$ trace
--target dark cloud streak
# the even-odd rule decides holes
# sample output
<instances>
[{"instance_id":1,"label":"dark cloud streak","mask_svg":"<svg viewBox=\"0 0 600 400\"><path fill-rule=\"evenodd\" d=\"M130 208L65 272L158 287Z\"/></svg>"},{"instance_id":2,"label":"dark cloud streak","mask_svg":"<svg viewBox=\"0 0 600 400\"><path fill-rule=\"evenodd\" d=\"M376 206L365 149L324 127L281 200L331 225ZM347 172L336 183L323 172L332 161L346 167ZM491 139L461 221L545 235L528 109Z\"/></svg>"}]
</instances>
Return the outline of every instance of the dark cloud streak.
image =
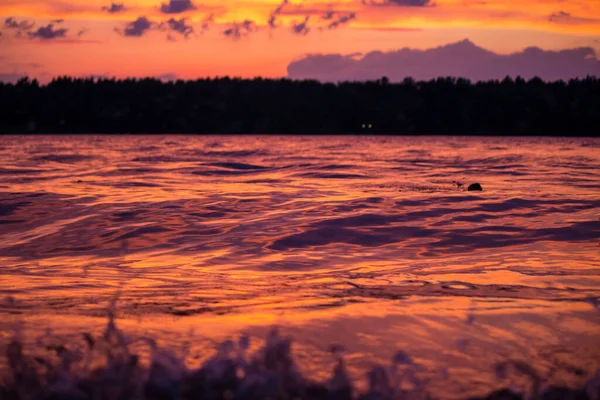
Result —
<instances>
[{"instance_id":1,"label":"dark cloud streak","mask_svg":"<svg viewBox=\"0 0 600 400\"><path fill-rule=\"evenodd\" d=\"M576 24L595 23L600 22L600 19L594 18L590 18L578 17L571 14L567 12L562 11L558 11L548 16L548 21L559 24Z\"/></svg>"},{"instance_id":2,"label":"dark cloud streak","mask_svg":"<svg viewBox=\"0 0 600 400\"><path fill-rule=\"evenodd\" d=\"M412 7L423 7L432 6L435 4L430 0L361 0L363 5L370 6L391 6Z\"/></svg>"},{"instance_id":3,"label":"dark cloud streak","mask_svg":"<svg viewBox=\"0 0 600 400\"><path fill-rule=\"evenodd\" d=\"M271 14L268 21L268 25L272 28L276 28L277 26L276 22L277 18L282 12L284 7L289 4L289 0L282 0L282 3L277 7L275 9Z\"/></svg>"},{"instance_id":4,"label":"dark cloud streak","mask_svg":"<svg viewBox=\"0 0 600 400\"><path fill-rule=\"evenodd\" d=\"M311 16L306 16L304 20L301 22L295 22L292 27L291 31L295 34L302 35L307 35L310 31L310 27L309 29L308 24L310 17Z\"/></svg>"},{"instance_id":5,"label":"dark cloud streak","mask_svg":"<svg viewBox=\"0 0 600 400\"><path fill-rule=\"evenodd\" d=\"M342 25L346 24L351 21L355 19L356 19L356 13L352 12L346 14L342 14L338 12L332 12L331 17L328 13L327 16L328 18L325 20L330 20L337 16L337 20L331 22L327 27L327 29L335 29Z\"/></svg>"},{"instance_id":6,"label":"dark cloud streak","mask_svg":"<svg viewBox=\"0 0 600 400\"><path fill-rule=\"evenodd\" d=\"M314 16L321 18L316 18L316 21L330 21L325 25L315 27L319 30L329 30L334 29L349 22L357 17L356 13L331 10L324 11L316 8L305 8L301 5L292 7L289 0L283 0L272 12L268 20L268 26L272 29L278 28L277 20L281 16L290 16L303 17L305 20L294 22L291 28L292 33L299 35L307 35L311 29L308 25L310 18Z\"/></svg>"}]
</instances>

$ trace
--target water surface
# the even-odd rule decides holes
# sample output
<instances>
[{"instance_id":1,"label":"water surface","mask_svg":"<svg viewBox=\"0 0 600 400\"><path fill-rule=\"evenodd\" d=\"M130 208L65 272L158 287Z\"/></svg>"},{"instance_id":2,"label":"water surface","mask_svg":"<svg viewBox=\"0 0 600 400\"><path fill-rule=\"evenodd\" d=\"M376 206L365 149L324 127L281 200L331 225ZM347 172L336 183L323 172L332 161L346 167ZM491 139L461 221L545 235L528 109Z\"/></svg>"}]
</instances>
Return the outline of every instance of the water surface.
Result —
<instances>
[{"instance_id":1,"label":"water surface","mask_svg":"<svg viewBox=\"0 0 600 400\"><path fill-rule=\"evenodd\" d=\"M406 350L423 366L422 374L432 380L431 390L445 397L476 393L504 384L493 375L493 363L507 358L524 359L555 383L576 384L600 366L600 314L595 306L600 296L600 140L569 138L166 136L7 136L0 138L0 294L11 297L0 306L3 336L19 321L32 337L50 327L65 334L102 327L107 304L118 292L120 325L133 334L150 334L166 345L176 346L194 332L194 361L207 357L214 342L244 332L261 339L270 325L277 325L296 339L295 348L302 369L315 376L328 376L333 362L326 349L334 342L345 346L351 373L358 378L373 363L386 363L397 348ZM472 182L482 183L483 192L469 192L463 189Z\"/></svg>"}]
</instances>

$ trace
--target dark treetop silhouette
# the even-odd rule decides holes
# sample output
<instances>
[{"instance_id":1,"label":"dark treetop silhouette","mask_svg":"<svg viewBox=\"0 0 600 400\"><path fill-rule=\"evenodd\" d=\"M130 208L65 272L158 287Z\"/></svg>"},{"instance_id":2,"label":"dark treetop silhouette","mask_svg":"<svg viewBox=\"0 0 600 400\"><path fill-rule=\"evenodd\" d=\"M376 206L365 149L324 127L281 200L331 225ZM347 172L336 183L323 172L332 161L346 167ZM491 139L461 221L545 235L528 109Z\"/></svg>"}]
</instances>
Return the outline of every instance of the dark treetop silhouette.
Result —
<instances>
[{"instance_id":1,"label":"dark treetop silhouette","mask_svg":"<svg viewBox=\"0 0 600 400\"><path fill-rule=\"evenodd\" d=\"M327 134L354 133L409 134L442 134L595 135L600 127L600 79L595 77L567 81L545 82L537 78L526 81L520 78L473 83L466 79L440 78L426 82L417 82L409 78L394 85L386 78L368 82L320 83L316 81L268 80L259 78L251 80L221 78L190 81L163 82L156 79L81 79L64 77L55 79L43 86L24 78L15 84L0 84L0 133L38 132L45 133L262 133Z\"/></svg>"}]
</instances>

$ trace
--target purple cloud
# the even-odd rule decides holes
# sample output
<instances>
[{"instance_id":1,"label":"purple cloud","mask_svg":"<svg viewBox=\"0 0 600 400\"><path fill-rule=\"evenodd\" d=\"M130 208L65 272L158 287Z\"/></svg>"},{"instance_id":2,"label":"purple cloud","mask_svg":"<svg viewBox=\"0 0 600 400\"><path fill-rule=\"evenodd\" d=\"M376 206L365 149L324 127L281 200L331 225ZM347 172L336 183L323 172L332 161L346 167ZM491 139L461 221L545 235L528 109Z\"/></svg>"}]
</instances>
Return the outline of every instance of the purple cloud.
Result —
<instances>
[{"instance_id":1,"label":"purple cloud","mask_svg":"<svg viewBox=\"0 0 600 400\"><path fill-rule=\"evenodd\" d=\"M322 17L323 20L332 20L336 14L336 11L330 10L331 11L327 11Z\"/></svg>"},{"instance_id":2,"label":"purple cloud","mask_svg":"<svg viewBox=\"0 0 600 400\"><path fill-rule=\"evenodd\" d=\"M24 38L45 40L49 40L61 38L66 38L67 36L68 29L64 28L55 28L55 25L64 23L64 19L58 19L50 20L48 25L42 26L35 30L33 29L35 25L34 23L26 20L20 22L12 17L10 17L5 20L4 25L6 29L16 30L15 38ZM82 30L77 33L77 37L81 37L86 30Z\"/></svg>"},{"instance_id":3,"label":"purple cloud","mask_svg":"<svg viewBox=\"0 0 600 400\"><path fill-rule=\"evenodd\" d=\"M294 79L315 79L325 82L374 80L386 76L392 81L397 82L409 77L419 80L428 80L443 76L463 77L476 81L495 79L501 79L507 76L515 77L520 76L526 79L537 77L550 81L574 78L583 78L589 75L600 76L600 61L592 48L587 47L555 51L547 51L533 47L514 53L506 55L497 54L476 46L471 42L466 40L461 42L426 50L403 49L389 52L374 51L362 56L333 54L317 55L308 55L302 59L290 63L288 67L288 77Z\"/></svg>"},{"instance_id":4,"label":"purple cloud","mask_svg":"<svg viewBox=\"0 0 600 400\"><path fill-rule=\"evenodd\" d=\"M59 29L55 29L53 24L48 24L47 26L43 26L34 31L27 32L28 38L33 39L50 40L58 38L64 38L69 30L64 28Z\"/></svg>"},{"instance_id":5,"label":"purple cloud","mask_svg":"<svg viewBox=\"0 0 600 400\"><path fill-rule=\"evenodd\" d=\"M8 29L22 30L25 31L32 29L35 25L35 23L30 21L24 20L20 22L13 18L14 17L9 17L7 18L6 18L4 23L4 27Z\"/></svg>"},{"instance_id":6,"label":"purple cloud","mask_svg":"<svg viewBox=\"0 0 600 400\"><path fill-rule=\"evenodd\" d=\"M184 36L186 39L190 35L194 33L194 28L190 25L187 24L187 18L182 18L178 20L173 18L172 18L164 23L169 29ZM173 36L168 35L173 39Z\"/></svg>"},{"instance_id":7,"label":"purple cloud","mask_svg":"<svg viewBox=\"0 0 600 400\"><path fill-rule=\"evenodd\" d=\"M140 37L152 30L168 31L166 39L173 42L177 41L175 33L187 39L191 35L195 33L194 27L189 22L189 18L179 18L181 19L171 18L166 21L160 23L156 23L150 20L147 17L143 16L134 21L127 23L124 29L115 29L116 32L127 37ZM209 22L203 22L203 30L205 25Z\"/></svg>"},{"instance_id":8,"label":"purple cloud","mask_svg":"<svg viewBox=\"0 0 600 400\"><path fill-rule=\"evenodd\" d=\"M303 21L299 23L295 22L292 27L292 32L299 35L305 35L309 33L310 29L308 26L308 21L309 23L310 16L306 16L304 20Z\"/></svg>"},{"instance_id":9,"label":"purple cloud","mask_svg":"<svg viewBox=\"0 0 600 400\"><path fill-rule=\"evenodd\" d=\"M124 29L122 33L124 36L131 37L140 37L152 29L153 23L146 17L141 17L127 24ZM118 29L117 32L121 33Z\"/></svg>"},{"instance_id":10,"label":"purple cloud","mask_svg":"<svg viewBox=\"0 0 600 400\"><path fill-rule=\"evenodd\" d=\"M107 12L110 13L119 13L127 10L127 8L124 3L111 3L111 7L104 6L103 5L102 10Z\"/></svg>"},{"instance_id":11,"label":"purple cloud","mask_svg":"<svg viewBox=\"0 0 600 400\"><path fill-rule=\"evenodd\" d=\"M243 22L233 23L232 26L224 31L223 32L224 35L232 38L237 40L251 32L255 30L254 27L255 25L253 21L249 20L244 20Z\"/></svg>"},{"instance_id":12,"label":"purple cloud","mask_svg":"<svg viewBox=\"0 0 600 400\"><path fill-rule=\"evenodd\" d=\"M191 0L169 0L169 3L162 3L160 8L161 12L168 14L174 14L181 13L192 10L196 9L196 7Z\"/></svg>"},{"instance_id":13,"label":"purple cloud","mask_svg":"<svg viewBox=\"0 0 600 400\"><path fill-rule=\"evenodd\" d=\"M338 12L334 11L330 11L322 18L326 20L331 20L337 16L337 19L328 24L327 29L335 29L342 25L343 25L355 19L356 19L356 15L353 11L347 14L342 14Z\"/></svg>"}]
</instances>

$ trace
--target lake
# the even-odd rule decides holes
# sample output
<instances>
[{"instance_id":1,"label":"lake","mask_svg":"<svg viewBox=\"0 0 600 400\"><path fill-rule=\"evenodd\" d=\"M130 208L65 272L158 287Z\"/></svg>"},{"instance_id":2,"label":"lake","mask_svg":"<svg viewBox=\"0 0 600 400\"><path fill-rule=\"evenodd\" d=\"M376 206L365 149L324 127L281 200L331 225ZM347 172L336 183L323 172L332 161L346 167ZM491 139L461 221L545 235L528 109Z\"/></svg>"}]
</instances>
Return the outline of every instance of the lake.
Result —
<instances>
[{"instance_id":1,"label":"lake","mask_svg":"<svg viewBox=\"0 0 600 400\"><path fill-rule=\"evenodd\" d=\"M579 385L600 366L600 140L591 138L311 136L83 136L0 136L0 296L0 337L6 339L18 328L25 342L49 334L67 338L86 332L99 332L106 324L107 306L116 299L117 325L130 336L149 336L197 365L214 353L215 344L243 333L250 337L252 350L259 347L273 325L294 339L293 353L302 372L318 379L328 378L335 363L329 345L343 345L348 371L358 387L364 386L364 373L375 364L387 364L397 349L411 355L431 392L445 399L483 393L521 378L498 378L493 365L507 359L524 360L553 384ZM470 183L480 183L484 191L466 191Z\"/></svg>"}]
</instances>

